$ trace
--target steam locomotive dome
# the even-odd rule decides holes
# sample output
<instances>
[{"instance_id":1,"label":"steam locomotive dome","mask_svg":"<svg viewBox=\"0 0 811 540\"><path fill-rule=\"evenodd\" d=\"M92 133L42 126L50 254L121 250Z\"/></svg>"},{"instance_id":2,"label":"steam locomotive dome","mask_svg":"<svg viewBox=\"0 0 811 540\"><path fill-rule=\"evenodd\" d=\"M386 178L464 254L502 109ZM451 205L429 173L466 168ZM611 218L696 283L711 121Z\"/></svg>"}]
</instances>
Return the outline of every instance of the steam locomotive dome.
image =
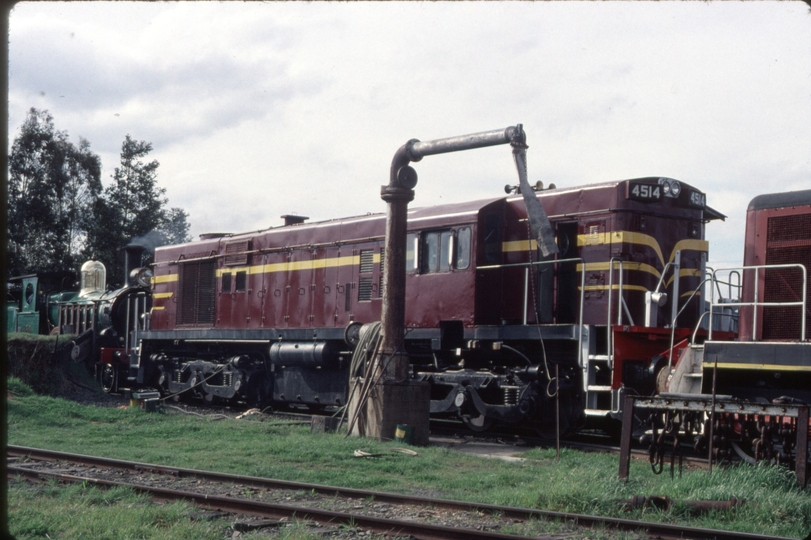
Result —
<instances>
[{"instance_id":1,"label":"steam locomotive dome","mask_svg":"<svg viewBox=\"0 0 811 540\"><path fill-rule=\"evenodd\" d=\"M93 295L101 295L106 289L106 269L103 263L91 260L84 263L81 268L81 286L79 294L80 297L87 297Z\"/></svg>"}]
</instances>

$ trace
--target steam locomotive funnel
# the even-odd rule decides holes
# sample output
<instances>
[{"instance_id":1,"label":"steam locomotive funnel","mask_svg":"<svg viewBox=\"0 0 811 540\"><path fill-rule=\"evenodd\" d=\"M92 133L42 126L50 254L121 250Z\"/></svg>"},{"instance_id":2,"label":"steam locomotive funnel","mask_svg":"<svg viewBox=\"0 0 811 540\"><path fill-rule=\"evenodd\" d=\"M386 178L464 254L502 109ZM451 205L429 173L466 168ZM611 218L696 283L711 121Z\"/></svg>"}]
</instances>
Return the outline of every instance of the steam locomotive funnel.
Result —
<instances>
[{"instance_id":1,"label":"steam locomotive funnel","mask_svg":"<svg viewBox=\"0 0 811 540\"><path fill-rule=\"evenodd\" d=\"M145 247L137 244L129 244L123 248L125 253L125 266L124 283L130 285L134 285L131 275L135 269L142 267L142 258L143 254L146 249Z\"/></svg>"}]
</instances>

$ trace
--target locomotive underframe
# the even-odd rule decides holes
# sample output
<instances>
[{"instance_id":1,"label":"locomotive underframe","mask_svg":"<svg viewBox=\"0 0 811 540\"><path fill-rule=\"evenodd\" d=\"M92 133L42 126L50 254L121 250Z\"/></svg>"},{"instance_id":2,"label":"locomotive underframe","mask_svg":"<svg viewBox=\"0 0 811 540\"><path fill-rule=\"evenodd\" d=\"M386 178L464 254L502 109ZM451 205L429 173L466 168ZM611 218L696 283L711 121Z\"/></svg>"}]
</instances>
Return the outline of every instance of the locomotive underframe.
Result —
<instances>
[{"instance_id":1,"label":"locomotive underframe","mask_svg":"<svg viewBox=\"0 0 811 540\"><path fill-rule=\"evenodd\" d=\"M473 427L495 421L514 425L531 418L533 425L546 432L555 425L554 407L560 405L563 430L573 429L582 424L583 388L581 367L577 365L578 329L575 325L535 326L491 326L463 329L458 325L449 324L440 329L415 329L408 334L405 347L411 357L411 377L432 384L431 415L460 418ZM140 357L134 357L129 377L135 386L155 386L166 396L197 397L209 402L234 399L254 405L270 403L280 406L305 406L314 410L346 405L350 352L344 340L344 328L222 331L198 329L143 332ZM553 380L557 371L560 381Z\"/></svg>"}]
</instances>

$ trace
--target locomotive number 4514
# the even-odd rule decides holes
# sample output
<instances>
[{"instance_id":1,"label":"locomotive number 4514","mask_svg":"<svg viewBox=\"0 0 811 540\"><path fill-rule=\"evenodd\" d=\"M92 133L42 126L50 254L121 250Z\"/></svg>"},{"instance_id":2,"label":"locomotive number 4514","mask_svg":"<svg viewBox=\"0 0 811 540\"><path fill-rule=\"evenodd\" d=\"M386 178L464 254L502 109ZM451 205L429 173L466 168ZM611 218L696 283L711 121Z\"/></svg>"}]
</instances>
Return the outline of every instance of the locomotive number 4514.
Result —
<instances>
[{"instance_id":1,"label":"locomotive number 4514","mask_svg":"<svg viewBox=\"0 0 811 540\"><path fill-rule=\"evenodd\" d=\"M633 199L647 201L657 201L661 199L662 195L661 185L645 184L637 183L630 185L630 198Z\"/></svg>"}]
</instances>

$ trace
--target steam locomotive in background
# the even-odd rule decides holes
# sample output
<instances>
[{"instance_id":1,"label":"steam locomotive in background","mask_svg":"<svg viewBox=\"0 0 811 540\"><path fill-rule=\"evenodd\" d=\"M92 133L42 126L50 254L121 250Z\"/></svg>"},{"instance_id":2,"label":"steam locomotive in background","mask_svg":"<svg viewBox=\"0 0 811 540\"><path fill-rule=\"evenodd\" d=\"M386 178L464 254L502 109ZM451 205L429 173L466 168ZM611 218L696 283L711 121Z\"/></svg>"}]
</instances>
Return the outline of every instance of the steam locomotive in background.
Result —
<instances>
[{"instance_id":1,"label":"steam locomotive in background","mask_svg":"<svg viewBox=\"0 0 811 540\"><path fill-rule=\"evenodd\" d=\"M98 261L87 261L81 268L79 281L73 272L44 272L9 278L7 306L7 333L57 334L71 337L70 357L74 362L87 364L94 369L103 389L107 392L118 391L121 380L126 378L130 355L136 348L137 335L132 334L145 324L145 316L151 305L150 283L151 269L139 266L144 249L141 245L125 246L126 260L125 287L108 291L106 267Z\"/></svg>"}]
</instances>

